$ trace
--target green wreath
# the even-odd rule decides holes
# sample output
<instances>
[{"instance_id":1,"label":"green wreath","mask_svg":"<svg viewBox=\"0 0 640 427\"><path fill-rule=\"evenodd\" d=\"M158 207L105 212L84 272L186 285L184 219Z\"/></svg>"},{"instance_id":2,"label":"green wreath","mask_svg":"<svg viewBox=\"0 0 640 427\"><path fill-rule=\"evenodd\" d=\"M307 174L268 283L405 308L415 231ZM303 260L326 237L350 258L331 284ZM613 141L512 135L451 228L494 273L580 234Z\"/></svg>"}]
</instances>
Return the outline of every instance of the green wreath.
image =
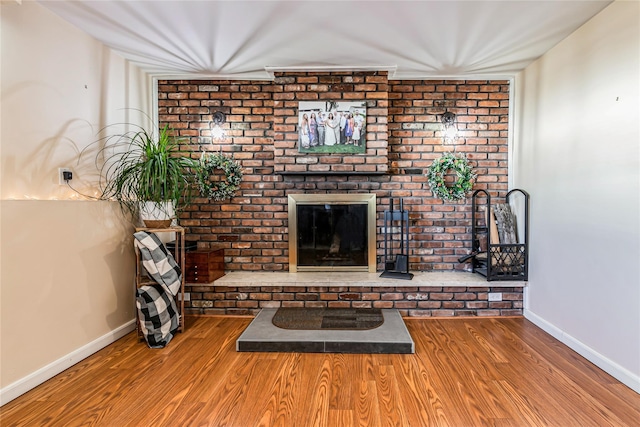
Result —
<instances>
[{"instance_id":1,"label":"green wreath","mask_svg":"<svg viewBox=\"0 0 640 427\"><path fill-rule=\"evenodd\" d=\"M228 157L222 154L206 154L202 153L196 173L196 178L201 195L211 200L220 201L233 197L235 193L238 189L243 175L240 164ZM218 169L223 171L225 176L225 180L212 181L211 177Z\"/></svg>"},{"instance_id":2,"label":"green wreath","mask_svg":"<svg viewBox=\"0 0 640 427\"><path fill-rule=\"evenodd\" d=\"M427 174L428 182L434 195L446 201L453 201L465 199L466 194L473 188L473 181L476 176L473 172L466 157L462 154L459 155L449 152L443 154L439 159L435 159L429 168ZM457 178L453 185L447 186L444 179L445 174L450 170L454 170Z\"/></svg>"}]
</instances>

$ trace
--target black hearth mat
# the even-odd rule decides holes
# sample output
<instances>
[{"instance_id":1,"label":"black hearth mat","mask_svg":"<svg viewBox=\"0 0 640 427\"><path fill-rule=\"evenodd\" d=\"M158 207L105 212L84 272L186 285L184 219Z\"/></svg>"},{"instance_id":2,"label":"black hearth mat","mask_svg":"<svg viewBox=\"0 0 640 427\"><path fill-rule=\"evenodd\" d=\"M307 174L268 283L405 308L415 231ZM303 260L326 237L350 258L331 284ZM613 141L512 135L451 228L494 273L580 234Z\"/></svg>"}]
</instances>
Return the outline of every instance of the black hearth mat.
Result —
<instances>
[{"instance_id":1,"label":"black hearth mat","mask_svg":"<svg viewBox=\"0 0 640 427\"><path fill-rule=\"evenodd\" d=\"M278 308L271 322L276 326L283 329L308 330L365 330L377 328L382 325L384 321L382 313L380 309L326 308Z\"/></svg>"}]
</instances>

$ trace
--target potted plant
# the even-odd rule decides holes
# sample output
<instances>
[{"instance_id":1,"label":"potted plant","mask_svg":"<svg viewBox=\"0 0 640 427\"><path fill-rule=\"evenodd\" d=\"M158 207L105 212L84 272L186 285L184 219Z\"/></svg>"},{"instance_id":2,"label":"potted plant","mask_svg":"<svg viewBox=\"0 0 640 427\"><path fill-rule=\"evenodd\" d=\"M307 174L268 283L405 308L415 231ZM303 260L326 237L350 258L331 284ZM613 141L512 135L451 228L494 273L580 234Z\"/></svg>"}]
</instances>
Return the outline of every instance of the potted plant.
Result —
<instances>
[{"instance_id":1,"label":"potted plant","mask_svg":"<svg viewBox=\"0 0 640 427\"><path fill-rule=\"evenodd\" d=\"M136 223L140 217L147 227L168 227L178 212L189 203L193 186L195 170L198 166L199 160L180 155L178 139L171 135L170 127L166 126L159 130L156 138L153 133L141 127L137 127L132 131L108 137L102 150L105 162L101 174L104 199L117 200L123 209L130 214Z\"/></svg>"}]
</instances>

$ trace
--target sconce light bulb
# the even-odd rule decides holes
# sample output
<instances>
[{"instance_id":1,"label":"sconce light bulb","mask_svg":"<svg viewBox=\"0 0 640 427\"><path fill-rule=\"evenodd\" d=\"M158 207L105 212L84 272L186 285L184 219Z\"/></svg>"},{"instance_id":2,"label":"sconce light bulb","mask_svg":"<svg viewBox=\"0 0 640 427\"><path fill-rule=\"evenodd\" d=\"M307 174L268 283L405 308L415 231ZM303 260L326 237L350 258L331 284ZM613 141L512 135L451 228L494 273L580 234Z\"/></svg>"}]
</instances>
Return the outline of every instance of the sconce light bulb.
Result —
<instances>
[{"instance_id":1,"label":"sconce light bulb","mask_svg":"<svg viewBox=\"0 0 640 427\"><path fill-rule=\"evenodd\" d=\"M455 125L450 125L452 126L447 126L445 130L445 137L448 139L455 139L457 136L458 131Z\"/></svg>"},{"instance_id":2,"label":"sconce light bulb","mask_svg":"<svg viewBox=\"0 0 640 427\"><path fill-rule=\"evenodd\" d=\"M225 133L223 129L220 126L216 125L215 125L211 131L212 138L216 140L220 140L224 138L225 137Z\"/></svg>"}]
</instances>

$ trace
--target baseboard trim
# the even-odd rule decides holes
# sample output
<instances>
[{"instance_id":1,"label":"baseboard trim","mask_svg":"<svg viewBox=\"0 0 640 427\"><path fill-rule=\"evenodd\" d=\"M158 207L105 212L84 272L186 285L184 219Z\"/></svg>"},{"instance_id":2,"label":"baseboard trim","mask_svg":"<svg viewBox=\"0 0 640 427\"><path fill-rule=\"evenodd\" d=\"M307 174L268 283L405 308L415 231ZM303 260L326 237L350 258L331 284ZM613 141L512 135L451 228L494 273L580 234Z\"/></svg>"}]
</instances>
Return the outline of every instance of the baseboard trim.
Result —
<instances>
[{"instance_id":1,"label":"baseboard trim","mask_svg":"<svg viewBox=\"0 0 640 427\"><path fill-rule=\"evenodd\" d=\"M619 381L636 392L640 394L640 376L633 373L609 359L583 343L544 319L527 309L524 312L524 317L561 342Z\"/></svg>"},{"instance_id":2,"label":"baseboard trim","mask_svg":"<svg viewBox=\"0 0 640 427\"><path fill-rule=\"evenodd\" d=\"M55 376L84 359L119 339L135 329L135 318L112 331L83 346L61 358L13 383L4 388L0 389L0 406L4 405L9 402Z\"/></svg>"}]
</instances>

